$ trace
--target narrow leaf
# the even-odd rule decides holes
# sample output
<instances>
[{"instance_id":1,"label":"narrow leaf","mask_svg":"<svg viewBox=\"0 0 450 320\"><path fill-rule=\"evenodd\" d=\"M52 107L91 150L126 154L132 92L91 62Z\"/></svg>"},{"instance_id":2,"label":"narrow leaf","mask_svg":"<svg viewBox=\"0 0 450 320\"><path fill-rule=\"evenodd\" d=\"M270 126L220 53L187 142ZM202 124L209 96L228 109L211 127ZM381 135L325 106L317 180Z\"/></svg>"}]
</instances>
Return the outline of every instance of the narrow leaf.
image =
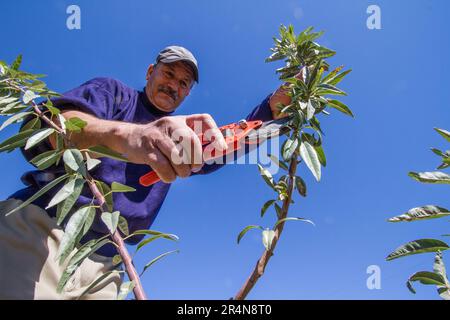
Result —
<instances>
[{"instance_id":1,"label":"narrow leaf","mask_svg":"<svg viewBox=\"0 0 450 320\"><path fill-rule=\"evenodd\" d=\"M113 182L111 185L111 188L112 192L132 192L136 191L136 189L126 185L121 184L117 182Z\"/></svg>"},{"instance_id":2,"label":"narrow leaf","mask_svg":"<svg viewBox=\"0 0 450 320\"><path fill-rule=\"evenodd\" d=\"M121 284L119 292L117 299L118 300L124 300L133 289L134 289L135 285L134 281L129 281Z\"/></svg>"},{"instance_id":3,"label":"narrow leaf","mask_svg":"<svg viewBox=\"0 0 450 320\"><path fill-rule=\"evenodd\" d=\"M303 219L305 218L293 217L288 217L281 219L276 222L274 226L274 230L280 223L283 223L287 221L301 221L309 223L315 226L315 225L311 220Z\"/></svg>"},{"instance_id":4,"label":"narrow leaf","mask_svg":"<svg viewBox=\"0 0 450 320\"><path fill-rule=\"evenodd\" d=\"M25 207L41 196L64 180L68 178L70 176L67 174L65 174L61 176L52 181L46 185L37 192L35 194L25 201L20 205L9 212L5 215L7 216Z\"/></svg>"},{"instance_id":5,"label":"narrow leaf","mask_svg":"<svg viewBox=\"0 0 450 320\"><path fill-rule=\"evenodd\" d=\"M101 218L102 220L108 228L111 234L114 234L117 228L118 223L120 214L119 211L115 211L111 213L109 212L104 212L101 214Z\"/></svg>"},{"instance_id":6,"label":"narrow leaf","mask_svg":"<svg viewBox=\"0 0 450 320\"><path fill-rule=\"evenodd\" d=\"M127 162L128 161L125 157L118 153L103 146L94 146L87 149L95 155L102 157L106 157L121 161Z\"/></svg>"},{"instance_id":7,"label":"narrow leaf","mask_svg":"<svg viewBox=\"0 0 450 320\"><path fill-rule=\"evenodd\" d=\"M266 202L263 206L261 210L261 217L263 217L268 208L275 202L277 201L275 200L270 200Z\"/></svg>"},{"instance_id":8,"label":"narrow leaf","mask_svg":"<svg viewBox=\"0 0 450 320\"><path fill-rule=\"evenodd\" d=\"M249 230L253 229L258 228L262 230L264 229L261 226L257 225L250 225L246 227L239 233L237 240L238 245L239 243L242 238Z\"/></svg>"},{"instance_id":9,"label":"narrow leaf","mask_svg":"<svg viewBox=\"0 0 450 320\"><path fill-rule=\"evenodd\" d=\"M55 129L51 128L46 128L48 129L42 129L38 131L28 139L24 149L27 150L36 145L48 137L55 132L56 132Z\"/></svg>"},{"instance_id":10,"label":"narrow leaf","mask_svg":"<svg viewBox=\"0 0 450 320\"><path fill-rule=\"evenodd\" d=\"M305 162L307 166L313 174L317 181L320 181L321 177L321 166L316 152L314 148L308 142L304 141L303 141L300 146L300 154L302 158Z\"/></svg>"},{"instance_id":11,"label":"narrow leaf","mask_svg":"<svg viewBox=\"0 0 450 320\"><path fill-rule=\"evenodd\" d=\"M438 218L450 215L450 212L446 209L438 206L430 205L419 207L410 209L409 211L403 214L389 219L388 222L397 222L406 221L408 222L422 220Z\"/></svg>"},{"instance_id":12,"label":"narrow leaf","mask_svg":"<svg viewBox=\"0 0 450 320\"><path fill-rule=\"evenodd\" d=\"M437 171L435 172L418 172L420 173L410 172L408 175L414 179L420 182L428 183L445 184L450 184L450 175L447 174L442 172Z\"/></svg>"},{"instance_id":13,"label":"narrow leaf","mask_svg":"<svg viewBox=\"0 0 450 320\"><path fill-rule=\"evenodd\" d=\"M445 242L435 239L419 239L421 240L416 240L405 244L396 249L396 250L387 256L386 259L388 261L402 257L410 255L423 253L430 252L434 252L441 251L449 249L449 246Z\"/></svg>"},{"instance_id":14,"label":"narrow leaf","mask_svg":"<svg viewBox=\"0 0 450 320\"><path fill-rule=\"evenodd\" d=\"M139 276L142 277L142 276L148 268L156 262L165 257L173 253L179 253L179 250L174 250L162 254L153 259L145 265L144 269L143 270Z\"/></svg>"}]
</instances>

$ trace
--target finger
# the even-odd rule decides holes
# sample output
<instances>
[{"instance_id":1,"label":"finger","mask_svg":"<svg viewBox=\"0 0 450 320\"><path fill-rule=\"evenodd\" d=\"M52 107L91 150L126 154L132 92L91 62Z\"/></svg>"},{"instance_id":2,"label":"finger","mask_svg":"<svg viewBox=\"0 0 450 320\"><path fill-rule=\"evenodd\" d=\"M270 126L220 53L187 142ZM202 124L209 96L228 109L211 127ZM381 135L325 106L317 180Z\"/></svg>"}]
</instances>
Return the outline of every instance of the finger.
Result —
<instances>
[{"instance_id":1,"label":"finger","mask_svg":"<svg viewBox=\"0 0 450 320\"><path fill-rule=\"evenodd\" d=\"M184 150L181 144L177 142L177 144L170 138L166 138L161 140L158 144L158 148L161 152L170 162L170 164L177 176L185 178L191 174L191 167L189 158L184 159Z\"/></svg>"},{"instance_id":2,"label":"finger","mask_svg":"<svg viewBox=\"0 0 450 320\"><path fill-rule=\"evenodd\" d=\"M191 115L186 117L186 122L188 126L196 132L198 132L198 126L200 126L201 133L203 133L205 138L212 142L215 141L217 146L223 150L227 149L227 144L221 132L212 117L208 114L197 114Z\"/></svg>"},{"instance_id":3,"label":"finger","mask_svg":"<svg viewBox=\"0 0 450 320\"><path fill-rule=\"evenodd\" d=\"M171 135L172 139L179 149L182 157L182 163L190 165L190 169L200 169L203 165L203 150L201 142L197 134L188 126L184 126L173 131Z\"/></svg>"},{"instance_id":4,"label":"finger","mask_svg":"<svg viewBox=\"0 0 450 320\"><path fill-rule=\"evenodd\" d=\"M176 178L176 173L167 157L157 148L155 148L152 153L148 155L148 163L151 167L158 175L161 180L166 183L172 183Z\"/></svg>"}]
</instances>

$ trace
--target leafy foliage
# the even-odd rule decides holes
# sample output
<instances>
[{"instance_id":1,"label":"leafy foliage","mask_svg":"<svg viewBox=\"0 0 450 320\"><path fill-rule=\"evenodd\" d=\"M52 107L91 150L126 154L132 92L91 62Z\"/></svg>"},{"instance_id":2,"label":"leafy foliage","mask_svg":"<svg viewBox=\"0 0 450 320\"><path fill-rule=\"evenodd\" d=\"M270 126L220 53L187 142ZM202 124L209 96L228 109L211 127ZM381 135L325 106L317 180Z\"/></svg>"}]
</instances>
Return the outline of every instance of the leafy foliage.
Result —
<instances>
[{"instance_id":1,"label":"leafy foliage","mask_svg":"<svg viewBox=\"0 0 450 320\"><path fill-rule=\"evenodd\" d=\"M261 210L261 218L273 207L276 214L276 220L272 228L265 228L259 225L249 225L240 232L237 239L238 244L247 232L252 229L260 229L265 252L263 256L258 262L256 269L239 293L237 299L245 298L246 294L256 280L255 275L260 275L272 253L283 228L284 223L288 221L303 221L313 223L308 219L287 216L290 204L294 203L293 198L293 192L296 188L302 197L307 196L307 187L305 181L296 174L297 165L303 162L318 182L322 175L322 167L326 166L327 161L322 145L322 131L318 117L322 114L329 115L327 108L339 111L346 115L354 117L349 107L332 96L343 96L347 94L337 86L351 70L342 71L343 67L341 66L330 71L330 66L326 59L336 55L334 51L315 42L324 32L314 32L311 26L296 36L293 26L286 27L282 25L280 29L280 39L274 38L274 45L271 56L267 58L265 62L270 62L284 60L284 66L276 70L279 78L285 82L283 86L290 98L290 103L286 105L280 104L276 106L282 115L290 119L287 125L289 130L285 133L287 137L281 148L281 160L275 155L270 155L270 159L284 173L277 179L266 169L258 164L258 168L261 176L265 182L276 194L272 199L265 202Z\"/></svg>"},{"instance_id":2,"label":"leafy foliage","mask_svg":"<svg viewBox=\"0 0 450 320\"><path fill-rule=\"evenodd\" d=\"M69 279L80 265L93 253L106 244L112 244L117 247L122 246L121 256L115 259L117 264L129 260L128 252L121 241L117 243L118 230L126 236L130 236L127 221L119 212L114 210L113 193L120 192L134 192L134 188L114 181L111 185L93 179L89 172L101 164L101 157L108 157L116 160L127 161L124 156L103 146L95 146L85 150L80 150L71 143L70 137L73 132L80 133L87 124L83 119L75 118L65 119L58 108L53 105L52 99L60 95L49 89L43 81L39 80L43 75L32 74L19 70L23 56L18 56L16 60L10 65L0 61L0 116L7 117L0 127L0 130L19 122L26 121L19 132L0 143L0 152L11 152L18 148L30 149L35 147L51 136L55 136L56 148L39 154L29 161L41 171L61 164L66 172L50 182L23 203L6 214L12 214L25 207L58 185L59 189L49 202L46 208L57 207L57 222L60 226L65 221L65 232L58 251L57 259L61 265L67 262L67 266L56 288L57 292L62 292ZM110 232L103 237L81 244L81 240L91 227L97 215ZM135 288L139 278L123 283L118 299L123 299ZM77 206L77 200L85 188L89 188L92 196L91 203L81 207ZM115 270L103 275L93 282L82 295L88 292L110 274L124 272ZM154 231L162 238L179 239L175 236ZM151 242L145 239L138 245L139 249ZM134 268L131 262L126 268ZM131 270L127 269L127 273L136 274ZM151 266L152 262L146 266L144 270Z\"/></svg>"},{"instance_id":3,"label":"leafy foliage","mask_svg":"<svg viewBox=\"0 0 450 320\"><path fill-rule=\"evenodd\" d=\"M421 271L414 274L407 281L407 288L413 293L417 293L413 287L412 283L416 281L426 285L436 285L438 293L442 299L450 300L450 287L446 273L442 255L443 251L450 249L449 245L445 242L437 239L421 239L409 242L401 246L387 256L385 260L391 260L402 257L417 254L432 252L436 252L434 267L434 271ZM435 205L428 205L420 207L413 208L401 215L388 219L389 222L408 222L433 219L447 217L450 213L448 209ZM450 184L450 176L442 171L435 171L433 172L410 172L409 176L418 181L423 183L440 184ZM443 152L435 148L431 148L432 152L442 158L442 162L437 169L443 169L449 166L450 151ZM450 133L443 129L434 128L444 138L450 143Z\"/></svg>"}]
</instances>

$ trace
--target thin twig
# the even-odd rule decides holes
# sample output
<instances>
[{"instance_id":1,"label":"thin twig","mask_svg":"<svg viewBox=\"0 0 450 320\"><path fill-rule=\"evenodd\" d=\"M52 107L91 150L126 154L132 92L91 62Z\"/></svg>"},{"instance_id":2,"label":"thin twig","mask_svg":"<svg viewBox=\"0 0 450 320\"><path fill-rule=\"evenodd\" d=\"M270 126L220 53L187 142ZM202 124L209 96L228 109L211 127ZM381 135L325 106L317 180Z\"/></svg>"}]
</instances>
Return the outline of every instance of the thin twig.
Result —
<instances>
[{"instance_id":1,"label":"thin twig","mask_svg":"<svg viewBox=\"0 0 450 320\"><path fill-rule=\"evenodd\" d=\"M275 229L275 234L270 247L269 250L265 250L264 252L257 262L252 272L246 281L238 292L234 298L234 300L244 300L247 296L258 280L264 273L265 268L274 252L277 243L281 235L284 226L284 222L280 222ZM296 173L297 165L297 152L295 152L290 162L289 171L289 182L287 192L287 197L284 199L279 220L286 218L289 208L291 201L294 188L294 181Z\"/></svg>"}]
</instances>

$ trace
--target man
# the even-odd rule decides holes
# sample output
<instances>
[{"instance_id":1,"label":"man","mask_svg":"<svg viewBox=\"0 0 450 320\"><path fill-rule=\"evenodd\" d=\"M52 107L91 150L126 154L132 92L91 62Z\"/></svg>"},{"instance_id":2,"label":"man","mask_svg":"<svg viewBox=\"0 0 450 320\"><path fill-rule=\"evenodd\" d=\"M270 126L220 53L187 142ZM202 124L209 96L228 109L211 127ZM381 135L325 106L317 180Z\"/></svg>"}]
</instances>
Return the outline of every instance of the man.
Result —
<instances>
[{"instance_id":1,"label":"man","mask_svg":"<svg viewBox=\"0 0 450 320\"><path fill-rule=\"evenodd\" d=\"M60 109L65 118L77 117L87 121L87 126L79 133L73 134L71 138L79 149L97 145L103 145L124 155L129 159L128 163L106 158L92 173L94 178L110 184L114 181L137 188L135 193L114 193L114 206L128 221L130 232L150 227L159 211L172 182L177 178L183 178L193 174L205 174L215 170L221 165L204 165L194 159L201 159L202 149L200 141L193 129L199 123L204 132L208 131L218 149L226 149L225 141L212 117L206 113L186 116L171 115L190 93L193 86L199 79L198 64L191 52L180 46L170 46L160 52L155 63L149 66L146 76L147 83L143 91L137 91L116 80L105 78L95 78L53 100L54 105ZM56 287L65 265L59 266L55 258L64 230L55 224L55 208L45 210L46 205L57 190L53 190L22 210L7 217L0 214L0 299L75 299L99 276L115 268L111 258L118 253L113 245L105 246L84 261L61 294L56 294ZM60 164L43 171L28 171L21 179L28 186L14 194L8 200L0 203L0 212L5 213L33 194L65 170ZM250 113L246 120L269 120L280 117L276 107L279 103L288 104L290 100L281 86L275 93L270 95ZM115 299L121 281L120 276L113 274L86 295L85 299ZM183 162L175 161L172 156L177 142L173 134L176 130L183 132L183 141L187 141L193 147ZM82 242L98 238L108 233L107 228L97 217L90 232L83 238ZM28 160L38 154L56 147L54 136L47 141L23 153ZM138 184L139 177L148 172L150 166L162 180L150 187L143 187ZM81 206L91 201L92 196L86 187L76 205ZM129 239L127 243L136 244L141 238L135 237Z\"/></svg>"}]
</instances>

